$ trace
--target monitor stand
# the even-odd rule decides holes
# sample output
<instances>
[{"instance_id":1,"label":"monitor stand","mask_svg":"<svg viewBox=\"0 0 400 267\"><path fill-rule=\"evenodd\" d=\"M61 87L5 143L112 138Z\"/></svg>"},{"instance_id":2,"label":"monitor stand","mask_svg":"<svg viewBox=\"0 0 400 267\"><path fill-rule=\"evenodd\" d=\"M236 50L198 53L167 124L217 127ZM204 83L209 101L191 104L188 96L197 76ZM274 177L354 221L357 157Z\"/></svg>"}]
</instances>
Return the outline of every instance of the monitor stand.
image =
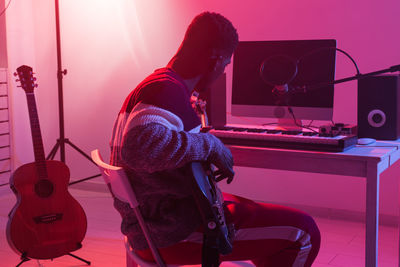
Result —
<instances>
[{"instance_id":1,"label":"monitor stand","mask_svg":"<svg viewBox=\"0 0 400 267\"><path fill-rule=\"evenodd\" d=\"M296 118L296 122L291 118L278 118L277 127L277 129L281 130L290 131L302 131L302 121L297 119Z\"/></svg>"}]
</instances>

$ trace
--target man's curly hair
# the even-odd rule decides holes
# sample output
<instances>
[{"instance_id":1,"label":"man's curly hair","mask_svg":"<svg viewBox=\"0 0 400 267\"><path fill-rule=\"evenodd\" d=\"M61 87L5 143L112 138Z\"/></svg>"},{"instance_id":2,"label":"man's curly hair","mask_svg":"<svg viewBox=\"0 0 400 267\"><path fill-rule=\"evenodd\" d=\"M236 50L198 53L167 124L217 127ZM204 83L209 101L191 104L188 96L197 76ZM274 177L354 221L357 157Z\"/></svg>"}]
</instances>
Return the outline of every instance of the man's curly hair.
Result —
<instances>
[{"instance_id":1,"label":"man's curly hair","mask_svg":"<svg viewBox=\"0 0 400 267\"><path fill-rule=\"evenodd\" d=\"M226 55L232 55L238 44L238 33L230 21L220 14L212 12L203 12L195 17L188 27L183 41L181 47L182 50L186 50L207 52L215 49Z\"/></svg>"}]
</instances>

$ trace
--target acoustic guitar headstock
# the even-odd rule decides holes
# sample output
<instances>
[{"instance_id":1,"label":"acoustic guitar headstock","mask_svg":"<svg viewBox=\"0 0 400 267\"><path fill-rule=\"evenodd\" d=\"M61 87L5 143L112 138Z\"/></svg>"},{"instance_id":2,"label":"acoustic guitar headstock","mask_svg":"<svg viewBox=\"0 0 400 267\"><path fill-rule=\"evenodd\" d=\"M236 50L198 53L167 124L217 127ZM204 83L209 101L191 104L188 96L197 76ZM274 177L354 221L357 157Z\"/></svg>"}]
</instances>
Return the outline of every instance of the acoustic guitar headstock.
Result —
<instances>
[{"instance_id":1,"label":"acoustic guitar headstock","mask_svg":"<svg viewBox=\"0 0 400 267\"><path fill-rule=\"evenodd\" d=\"M35 83L36 79L37 78L33 77L33 69L29 66L23 65L17 68L17 72L14 73L14 76L18 76L17 82L20 82L20 87L22 87L26 93L33 93L35 87L39 86Z\"/></svg>"}]
</instances>

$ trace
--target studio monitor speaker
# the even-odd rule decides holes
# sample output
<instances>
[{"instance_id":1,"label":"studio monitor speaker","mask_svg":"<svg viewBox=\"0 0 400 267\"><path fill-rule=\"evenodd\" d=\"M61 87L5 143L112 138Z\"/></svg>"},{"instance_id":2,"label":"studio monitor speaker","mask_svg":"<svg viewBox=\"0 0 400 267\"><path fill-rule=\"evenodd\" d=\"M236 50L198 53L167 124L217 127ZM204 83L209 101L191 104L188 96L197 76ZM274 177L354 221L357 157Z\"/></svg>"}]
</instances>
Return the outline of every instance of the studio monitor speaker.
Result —
<instances>
[{"instance_id":1,"label":"studio monitor speaker","mask_svg":"<svg viewBox=\"0 0 400 267\"><path fill-rule=\"evenodd\" d=\"M400 82L399 75L383 75L364 78L358 81L358 138L366 137L383 140L397 140L400 136L400 116L399 112L400 108Z\"/></svg>"},{"instance_id":2,"label":"studio monitor speaker","mask_svg":"<svg viewBox=\"0 0 400 267\"><path fill-rule=\"evenodd\" d=\"M217 126L224 126L226 123L226 75L224 72L205 92L200 94L200 97L204 100L206 100L206 110L208 117L209 125L216 127Z\"/></svg>"}]
</instances>

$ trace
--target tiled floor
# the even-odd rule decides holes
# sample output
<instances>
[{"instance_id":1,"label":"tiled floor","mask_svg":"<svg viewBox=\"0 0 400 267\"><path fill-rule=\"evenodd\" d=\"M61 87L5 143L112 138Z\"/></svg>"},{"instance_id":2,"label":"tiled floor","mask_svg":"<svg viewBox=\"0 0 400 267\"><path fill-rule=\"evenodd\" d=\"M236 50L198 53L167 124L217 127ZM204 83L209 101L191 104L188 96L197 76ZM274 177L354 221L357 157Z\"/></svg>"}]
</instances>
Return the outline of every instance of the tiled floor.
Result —
<instances>
[{"instance_id":1,"label":"tiled floor","mask_svg":"<svg viewBox=\"0 0 400 267\"><path fill-rule=\"evenodd\" d=\"M92 262L91 266L98 267L111 267L125 266L125 256L122 236L119 231L120 216L113 208L111 199L102 183L93 182L70 187L70 192L82 205L88 218L88 227L86 236L83 243L83 248L73 253ZM322 243L320 252L313 267L331 267L335 266L348 267L358 267L364 266L364 246L365 228L363 223L316 218L322 234ZM0 266L8 267L15 266L19 263L19 256L9 248L5 235L5 230L8 219L7 215L16 202L14 194L6 187L1 187L0 194ZM397 266L398 244L398 232L397 227L381 226L380 230L379 247L379 267L392 267ZM39 266L67 266L71 267L86 266L85 264L69 256L63 256L52 261L46 260L38 262L34 260L24 263L22 267ZM248 261L239 263L228 263L221 265L225 267L242 266L252 266ZM86 191L85 187L91 189Z\"/></svg>"}]
</instances>

